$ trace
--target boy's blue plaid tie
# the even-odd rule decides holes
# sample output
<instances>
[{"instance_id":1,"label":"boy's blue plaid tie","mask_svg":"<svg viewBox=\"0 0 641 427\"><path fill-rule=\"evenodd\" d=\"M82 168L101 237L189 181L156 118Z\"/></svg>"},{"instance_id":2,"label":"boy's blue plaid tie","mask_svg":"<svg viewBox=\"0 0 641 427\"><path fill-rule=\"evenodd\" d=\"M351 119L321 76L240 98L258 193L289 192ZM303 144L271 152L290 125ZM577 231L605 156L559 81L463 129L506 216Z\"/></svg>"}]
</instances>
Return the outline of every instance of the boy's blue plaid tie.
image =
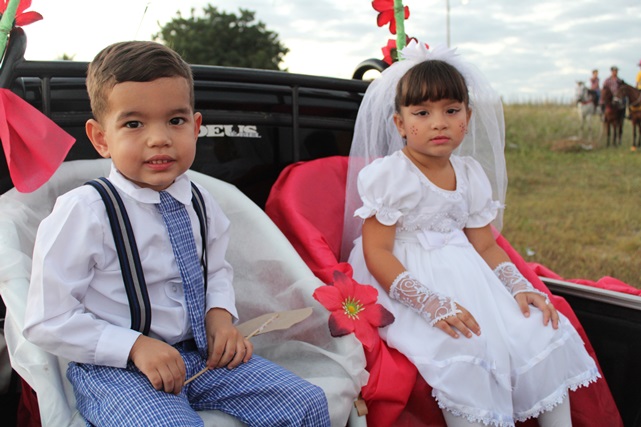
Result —
<instances>
[{"instance_id":1,"label":"boy's blue plaid tie","mask_svg":"<svg viewBox=\"0 0 641 427\"><path fill-rule=\"evenodd\" d=\"M165 191L160 191L161 204L157 205L167 227L174 255L181 274L186 302L196 344L201 355L205 358L207 357L207 342L205 328L205 296L203 272L198 256L190 219L185 206L176 200Z\"/></svg>"}]
</instances>

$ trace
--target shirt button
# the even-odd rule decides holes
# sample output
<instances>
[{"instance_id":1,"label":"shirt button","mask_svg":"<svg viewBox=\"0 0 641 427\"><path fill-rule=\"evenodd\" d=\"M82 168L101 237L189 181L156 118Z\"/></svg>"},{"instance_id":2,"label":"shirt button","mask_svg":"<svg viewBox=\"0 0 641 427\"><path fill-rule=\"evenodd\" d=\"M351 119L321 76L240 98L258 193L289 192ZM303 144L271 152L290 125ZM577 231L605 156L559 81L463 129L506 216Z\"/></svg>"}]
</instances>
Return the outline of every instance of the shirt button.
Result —
<instances>
[{"instance_id":1,"label":"shirt button","mask_svg":"<svg viewBox=\"0 0 641 427\"><path fill-rule=\"evenodd\" d=\"M172 290L175 294L178 290L178 289L176 285L174 285L172 286Z\"/></svg>"}]
</instances>

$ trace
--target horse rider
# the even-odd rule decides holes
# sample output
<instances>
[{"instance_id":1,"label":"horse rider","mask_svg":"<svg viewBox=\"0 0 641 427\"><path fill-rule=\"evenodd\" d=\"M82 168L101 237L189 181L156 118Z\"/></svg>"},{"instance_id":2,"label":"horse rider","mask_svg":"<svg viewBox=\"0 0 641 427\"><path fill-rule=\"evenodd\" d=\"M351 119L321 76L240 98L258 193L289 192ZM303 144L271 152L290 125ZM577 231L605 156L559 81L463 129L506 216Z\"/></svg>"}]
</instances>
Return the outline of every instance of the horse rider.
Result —
<instances>
[{"instance_id":1,"label":"horse rider","mask_svg":"<svg viewBox=\"0 0 641 427\"><path fill-rule=\"evenodd\" d=\"M612 74L603 82L603 86L604 90L607 86L609 88L613 95L617 92L618 88L624 83L623 80L618 77L618 67L614 65L610 68ZM600 103L602 112L606 111L605 110L605 106L601 98ZM625 115L625 107L622 111L622 115Z\"/></svg>"},{"instance_id":2,"label":"horse rider","mask_svg":"<svg viewBox=\"0 0 641 427\"><path fill-rule=\"evenodd\" d=\"M637 89L641 89L641 71L640 69L636 76L636 87ZM638 65L641 67L641 60Z\"/></svg>"}]
</instances>

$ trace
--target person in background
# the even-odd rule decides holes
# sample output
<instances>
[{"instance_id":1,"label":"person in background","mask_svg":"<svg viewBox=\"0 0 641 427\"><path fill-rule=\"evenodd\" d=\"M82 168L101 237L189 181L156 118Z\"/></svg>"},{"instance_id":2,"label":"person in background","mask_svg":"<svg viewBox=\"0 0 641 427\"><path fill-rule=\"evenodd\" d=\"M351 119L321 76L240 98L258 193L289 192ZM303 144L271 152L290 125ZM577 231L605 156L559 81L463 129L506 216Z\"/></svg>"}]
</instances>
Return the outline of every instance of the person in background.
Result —
<instances>
[{"instance_id":1,"label":"person in background","mask_svg":"<svg viewBox=\"0 0 641 427\"><path fill-rule=\"evenodd\" d=\"M623 80L618 77L618 67L614 65L610 69L612 74L607 78L605 80L603 84L603 89L608 88L614 96L619 88L623 83ZM605 112L605 105L601 98L600 102L602 117L604 117L603 113ZM625 114L625 109L622 109L622 114Z\"/></svg>"},{"instance_id":2,"label":"person in background","mask_svg":"<svg viewBox=\"0 0 641 427\"><path fill-rule=\"evenodd\" d=\"M598 74L598 69L592 70L592 75L589 81L590 81L589 93L592 95L595 107L597 107L599 102L600 94L600 80Z\"/></svg>"}]
</instances>

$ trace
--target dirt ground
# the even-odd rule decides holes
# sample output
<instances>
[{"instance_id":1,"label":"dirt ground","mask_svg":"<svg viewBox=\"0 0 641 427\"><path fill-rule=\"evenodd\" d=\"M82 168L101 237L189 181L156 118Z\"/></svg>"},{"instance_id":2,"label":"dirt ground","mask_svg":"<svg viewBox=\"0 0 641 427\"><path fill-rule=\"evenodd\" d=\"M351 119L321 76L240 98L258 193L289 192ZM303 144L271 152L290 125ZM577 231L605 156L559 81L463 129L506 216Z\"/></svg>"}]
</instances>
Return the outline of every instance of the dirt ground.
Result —
<instances>
[{"instance_id":1,"label":"dirt ground","mask_svg":"<svg viewBox=\"0 0 641 427\"><path fill-rule=\"evenodd\" d=\"M577 136L573 136L563 139L557 140L552 142L550 146L552 151L559 152L575 152L588 151L597 147L595 141L584 139Z\"/></svg>"}]
</instances>

